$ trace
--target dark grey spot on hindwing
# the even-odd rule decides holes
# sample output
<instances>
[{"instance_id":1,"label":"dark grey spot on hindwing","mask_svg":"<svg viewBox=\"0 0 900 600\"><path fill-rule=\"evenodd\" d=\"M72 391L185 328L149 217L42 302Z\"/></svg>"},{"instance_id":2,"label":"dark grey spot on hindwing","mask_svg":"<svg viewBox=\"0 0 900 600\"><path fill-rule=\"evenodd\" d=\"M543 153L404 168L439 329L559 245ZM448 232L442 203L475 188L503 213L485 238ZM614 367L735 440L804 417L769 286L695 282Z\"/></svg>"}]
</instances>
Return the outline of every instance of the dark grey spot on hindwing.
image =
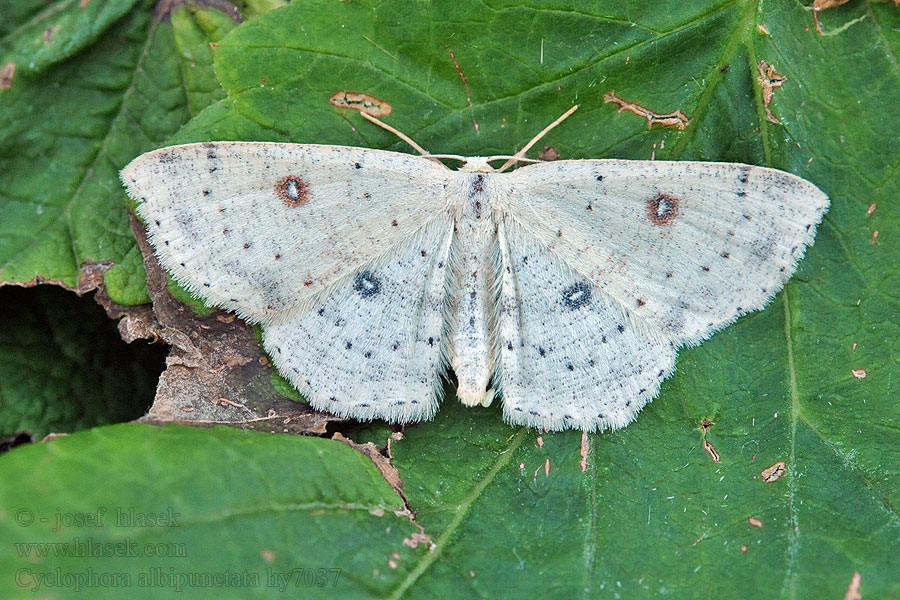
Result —
<instances>
[{"instance_id":1,"label":"dark grey spot on hindwing","mask_svg":"<svg viewBox=\"0 0 900 600\"><path fill-rule=\"evenodd\" d=\"M364 298L370 297L380 293L381 285L381 281L369 271L363 271L356 275L353 288L358 293Z\"/></svg>"},{"instance_id":2,"label":"dark grey spot on hindwing","mask_svg":"<svg viewBox=\"0 0 900 600\"><path fill-rule=\"evenodd\" d=\"M569 308L574 310L582 307L589 303L591 296L591 290L589 285L584 282L578 282L562 290L562 295L563 303Z\"/></svg>"}]
</instances>

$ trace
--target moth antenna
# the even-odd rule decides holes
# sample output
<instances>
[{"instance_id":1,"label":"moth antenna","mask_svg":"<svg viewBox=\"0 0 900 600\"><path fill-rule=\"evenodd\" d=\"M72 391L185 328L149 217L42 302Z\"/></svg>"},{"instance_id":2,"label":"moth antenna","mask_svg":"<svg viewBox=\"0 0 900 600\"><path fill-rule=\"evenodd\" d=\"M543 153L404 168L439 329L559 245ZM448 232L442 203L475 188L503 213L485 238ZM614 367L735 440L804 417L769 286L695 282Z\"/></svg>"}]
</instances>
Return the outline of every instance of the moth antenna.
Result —
<instances>
[{"instance_id":1,"label":"moth antenna","mask_svg":"<svg viewBox=\"0 0 900 600\"><path fill-rule=\"evenodd\" d=\"M567 111L539 133L527 144L504 164L499 168L497 172L502 172L523 158L530 148L549 132L563 121L578 109L580 105L575 105Z\"/></svg>"},{"instance_id":2,"label":"moth antenna","mask_svg":"<svg viewBox=\"0 0 900 600\"><path fill-rule=\"evenodd\" d=\"M470 158L465 156L450 154L429 154L428 156L429 158L450 159L457 160L465 162Z\"/></svg>"},{"instance_id":3,"label":"moth antenna","mask_svg":"<svg viewBox=\"0 0 900 600\"><path fill-rule=\"evenodd\" d=\"M363 111L359 113L366 119L392 133L407 143L424 157L428 158L440 164L443 164L409 137L395 128L370 115Z\"/></svg>"},{"instance_id":4,"label":"moth antenna","mask_svg":"<svg viewBox=\"0 0 900 600\"><path fill-rule=\"evenodd\" d=\"M541 160L535 159L526 158L518 156L502 155L495 155L487 158L487 162L491 162L495 160L508 160L517 162L534 163L542 162Z\"/></svg>"}]
</instances>

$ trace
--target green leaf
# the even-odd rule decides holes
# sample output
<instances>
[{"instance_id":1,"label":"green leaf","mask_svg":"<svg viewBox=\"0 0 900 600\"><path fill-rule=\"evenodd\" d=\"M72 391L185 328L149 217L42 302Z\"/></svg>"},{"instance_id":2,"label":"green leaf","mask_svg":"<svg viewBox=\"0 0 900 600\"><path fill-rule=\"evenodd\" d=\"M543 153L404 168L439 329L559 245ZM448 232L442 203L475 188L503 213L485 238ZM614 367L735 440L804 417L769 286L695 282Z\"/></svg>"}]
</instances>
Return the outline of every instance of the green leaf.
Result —
<instances>
[{"instance_id":1,"label":"green leaf","mask_svg":"<svg viewBox=\"0 0 900 600\"><path fill-rule=\"evenodd\" d=\"M149 346L142 341L125 345L115 325L91 298L79 298L69 292L50 286L39 286L31 289L13 287L0 290L0 436L18 431L27 431L39 439L50 433L60 433L139 418L145 414L153 398L159 374L163 368L163 346Z\"/></svg>"},{"instance_id":2,"label":"green leaf","mask_svg":"<svg viewBox=\"0 0 900 600\"><path fill-rule=\"evenodd\" d=\"M0 5L5 21L0 42L0 66L13 62L19 75L40 73L49 67L73 56L94 42L113 24L127 13L139 0L110 0L102 2L84 2L80 0L64 0L50 5L46 2L4 0Z\"/></svg>"},{"instance_id":3,"label":"green leaf","mask_svg":"<svg viewBox=\"0 0 900 600\"><path fill-rule=\"evenodd\" d=\"M8 175L0 196L0 281L25 282L38 278L76 286L81 265L87 261L119 263L108 273L108 292L115 301L130 304L148 301L144 273L124 204L117 171L138 153L157 147L183 124L193 113L223 95L211 74L211 51L208 44L235 26L232 19L216 11L178 8L172 16L172 24L153 21L146 1L122 17L132 3L91 1L82 10L75 1L61 1L35 15L19 14L23 22L5 36L0 46L9 45L12 53L34 53L35 73L18 68L8 89L0 92L0 171ZM54 44L31 51L32 37L51 21L59 25L53 40L70 39L59 48Z\"/></svg>"},{"instance_id":4,"label":"green leaf","mask_svg":"<svg viewBox=\"0 0 900 600\"><path fill-rule=\"evenodd\" d=\"M206 108L173 138L178 141L245 139L345 144L411 151L393 136L327 101L337 91L365 92L394 106L387 120L430 151L477 155L510 154L575 102L582 108L542 140L566 158L599 157L725 160L767 165L791 171L819 185L833 205L794 279L766 310L750 315L697 348L682 350L677 371L651 406L623 431L589 435L583 471L581 433L543 434L502 424L499 408L464 410L449 395L435 421L410 428L391 448L410 508L436 545L433 551L404 554L399 568L377 567L388 579L349 592L371 597L693 597L840 598L858 571L864 599L900 594L895 558L900 550L900 412L896 408L900 272L897 248L900 143L894 117L900 101L900 12L893 4L854 2L818 14L826 36L816 34L811 10L788 0L669 3L513 3L309 0L248 21L215 46L216 72L229 97ZM359 585L372 579L373 565L352 563L355 552L394 540L364 528L305 530L282 545L284 556L306 558L310 549L340 544L348 573ZM609 91L662 114L681 109L692 121L684 131L648 126L646 120L602 102ZM154 472L139 478L165 497L193 492L194 467L171 459L164 476ZM769 107L778 124L768 120L758 76L761 60L786 77ZM160 87L148 93L147 112L186 102L184 93L172 100ZM250 456L247 473L278 471L265 460ZM212 544L190 558L191 568L205 570ZM761 473L783 460L784 476L766 484ZM218 490L230 498L240 486L227 479ZM277 492L301 478L288 477L266 488ZM220 530L214 539L230 552L235 545ZM241 521L228 531L240 540L247 526ZM145 448L139 434L119 446ZM291 468L300 469L306 455L291 457ZM106 480L118 483L127 476L110 473ZM709 441L721 463L703 449ZM51 500L64 492L40 490Z\"/></svg>"},{"instance_id":5,"label":"green leaf","mask_svg":"<svg viewBox=\"0 0 900 600\"><path fill-rule=\"evenodd\" d=\"M0 595L5 598L74 597L83 592L94 598L161 598L183 590L190 598L375 597L386 595L408 572L408 565L426 552L425 545L412 548L418 528L402 511L403 501L366 456L341 443L314 438L278 436L221 428L203 430L174 426L164 428L123 424L79 433L44 444L21 447L0 459L0 482L16 482L0 486ZM108 583L91 585L88 576ZM85 578L78 591L78 575Z\"/></svg>"},{"instance_id":6,"label":"green leaf","mask_svg":"<svg viewBox=\"0 0 900 600\"><path fill-rule=\"evenodd\" d=\"M428 4L399 2L303 3L248 23L223 40L216 48L217 72L230 97L204 111L177 136L176 140L246 139L347 144L409 150L391 135L328 103L329 96L343 90L364 92L390 103L395 111L386 119L431 151L483 155L512 152L575 102L582 108L544 139L566 158L601 157L725 160L774 166L808 178L827 192L834 204L796 276L767 310L747 317L698 348L682 351L678 371L636 423L621 432L590 435L586 470L582 472L579 432L543 435L502 425L498 409L461 411L450 396L437 420L411 429L393 449L411 507L436 543L392 597L551 595L740 597L750 590L763 597L839 597L859 571L864 595L883 596L900 592L892 559L899 550L900 415L895 407L898 304L897 210L899 141L891 108L900 105L900 70L896 61L900 15L892 6L848 5L819 15L833 35L817 36L810 11L791 2L720 2L628 5L591 3L578 9L460 2ZM646 120L603 103L604 93L610 92L664 114L680 108L692 120L686 130L647 127ZM758 76L763 59L787 78L769 107L778 123L768 120ZM767 484L761 472L782 460L787 473ZM703 448L706 440L722 459L717 464Z\"/></svg>"}]
</instances>

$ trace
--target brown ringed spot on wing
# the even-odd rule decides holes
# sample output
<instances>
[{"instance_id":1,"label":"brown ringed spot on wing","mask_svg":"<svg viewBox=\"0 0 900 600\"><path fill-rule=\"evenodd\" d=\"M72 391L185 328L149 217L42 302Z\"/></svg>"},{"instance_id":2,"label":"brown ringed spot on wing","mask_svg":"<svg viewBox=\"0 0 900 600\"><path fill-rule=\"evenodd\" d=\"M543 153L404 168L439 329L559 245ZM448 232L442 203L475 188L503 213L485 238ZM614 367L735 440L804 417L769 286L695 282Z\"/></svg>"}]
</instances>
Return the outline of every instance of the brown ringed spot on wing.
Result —
<instances>
[{"instance_id":1,"label":"brown ringed spot on wing","mask_svg":"<svg viewBox=\"0 0 900 600\"><path fill-rule=\"evenodd\" d=\"M310 191L309 185L302 177L295 175L287 175L278 180L274 187L277 196L283 201L286 206L293 208L306 205L311 199L312 195Z\"/></svg>"},{"instance_id":2,"label":"brown ringed spot on wing","mask_svg":"<svg viewBox=\"0 0 900 600\"><path fill-rule=\"evenodd\" d=\"M387 116L391 113L393 108L391 104L370 95L364 93L349 91L339 91L329 98L330 103L337 108L352 109L360 111L374 117L382 117Z\"/></svg>"},{"instance_id":3,"label":"brown ringed spot on wing","mask_svg":"<svg viewBox=\"0 0 900 600\"><path fill-rule=\"evenodd\" d=\"M678 215L679 211L680 200L667 194L660 193L647 201L647 214L649 219L654 225L663 226L671 224Z\"/></svg>"},{"instance_id":4,"label":"brown ringed spot on wing","mask_svg":"<svg viewBox=\"0 0 900 600\"><path fill-rule=\"evenodd\" d=\"M761 472L761 475L764 482L769 483L776 481L786 473L786 466L784 461L779 461Z\"/></svg>"}]
</instances>

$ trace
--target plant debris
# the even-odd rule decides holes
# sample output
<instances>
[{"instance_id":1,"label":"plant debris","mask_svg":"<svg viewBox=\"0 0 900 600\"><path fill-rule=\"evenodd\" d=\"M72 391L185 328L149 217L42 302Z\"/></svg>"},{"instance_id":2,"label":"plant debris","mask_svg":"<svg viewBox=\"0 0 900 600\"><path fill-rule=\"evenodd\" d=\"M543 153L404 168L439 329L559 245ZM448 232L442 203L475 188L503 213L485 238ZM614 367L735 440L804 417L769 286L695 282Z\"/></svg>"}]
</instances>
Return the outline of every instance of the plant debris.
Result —
<instances>
[{"instance_id":1,"label":"plant debris","mask_svg":"<svg viewBox=\"0 0 900 600\"><path fill-rule=\"evenodd\" d=\"M613 90L604 95L604 103L612 103L619 107L618 112L628 111L645 118L648 122L648 129L652 128L655 123L665 127L672 127L683 131L690 122L690 120L683 112L679 110L666 114L661 114L650 110L640 105L625 100L617 95Z\"/></svg>"},{"instance_id":2,"label":"plant debris","mask_svg":"<svg viewBox=\"0 0 900 600\"><path fill-rule=\"evenodd\" d=\"M758 65L759 74L758 81L762 85L764 107L767 119L771 122L777 124L782 124L771 112L770 105L774 96L774 90L783 86L786 77L778 73L773 66L762 60Z\"/></svg>"}]
</instances>

